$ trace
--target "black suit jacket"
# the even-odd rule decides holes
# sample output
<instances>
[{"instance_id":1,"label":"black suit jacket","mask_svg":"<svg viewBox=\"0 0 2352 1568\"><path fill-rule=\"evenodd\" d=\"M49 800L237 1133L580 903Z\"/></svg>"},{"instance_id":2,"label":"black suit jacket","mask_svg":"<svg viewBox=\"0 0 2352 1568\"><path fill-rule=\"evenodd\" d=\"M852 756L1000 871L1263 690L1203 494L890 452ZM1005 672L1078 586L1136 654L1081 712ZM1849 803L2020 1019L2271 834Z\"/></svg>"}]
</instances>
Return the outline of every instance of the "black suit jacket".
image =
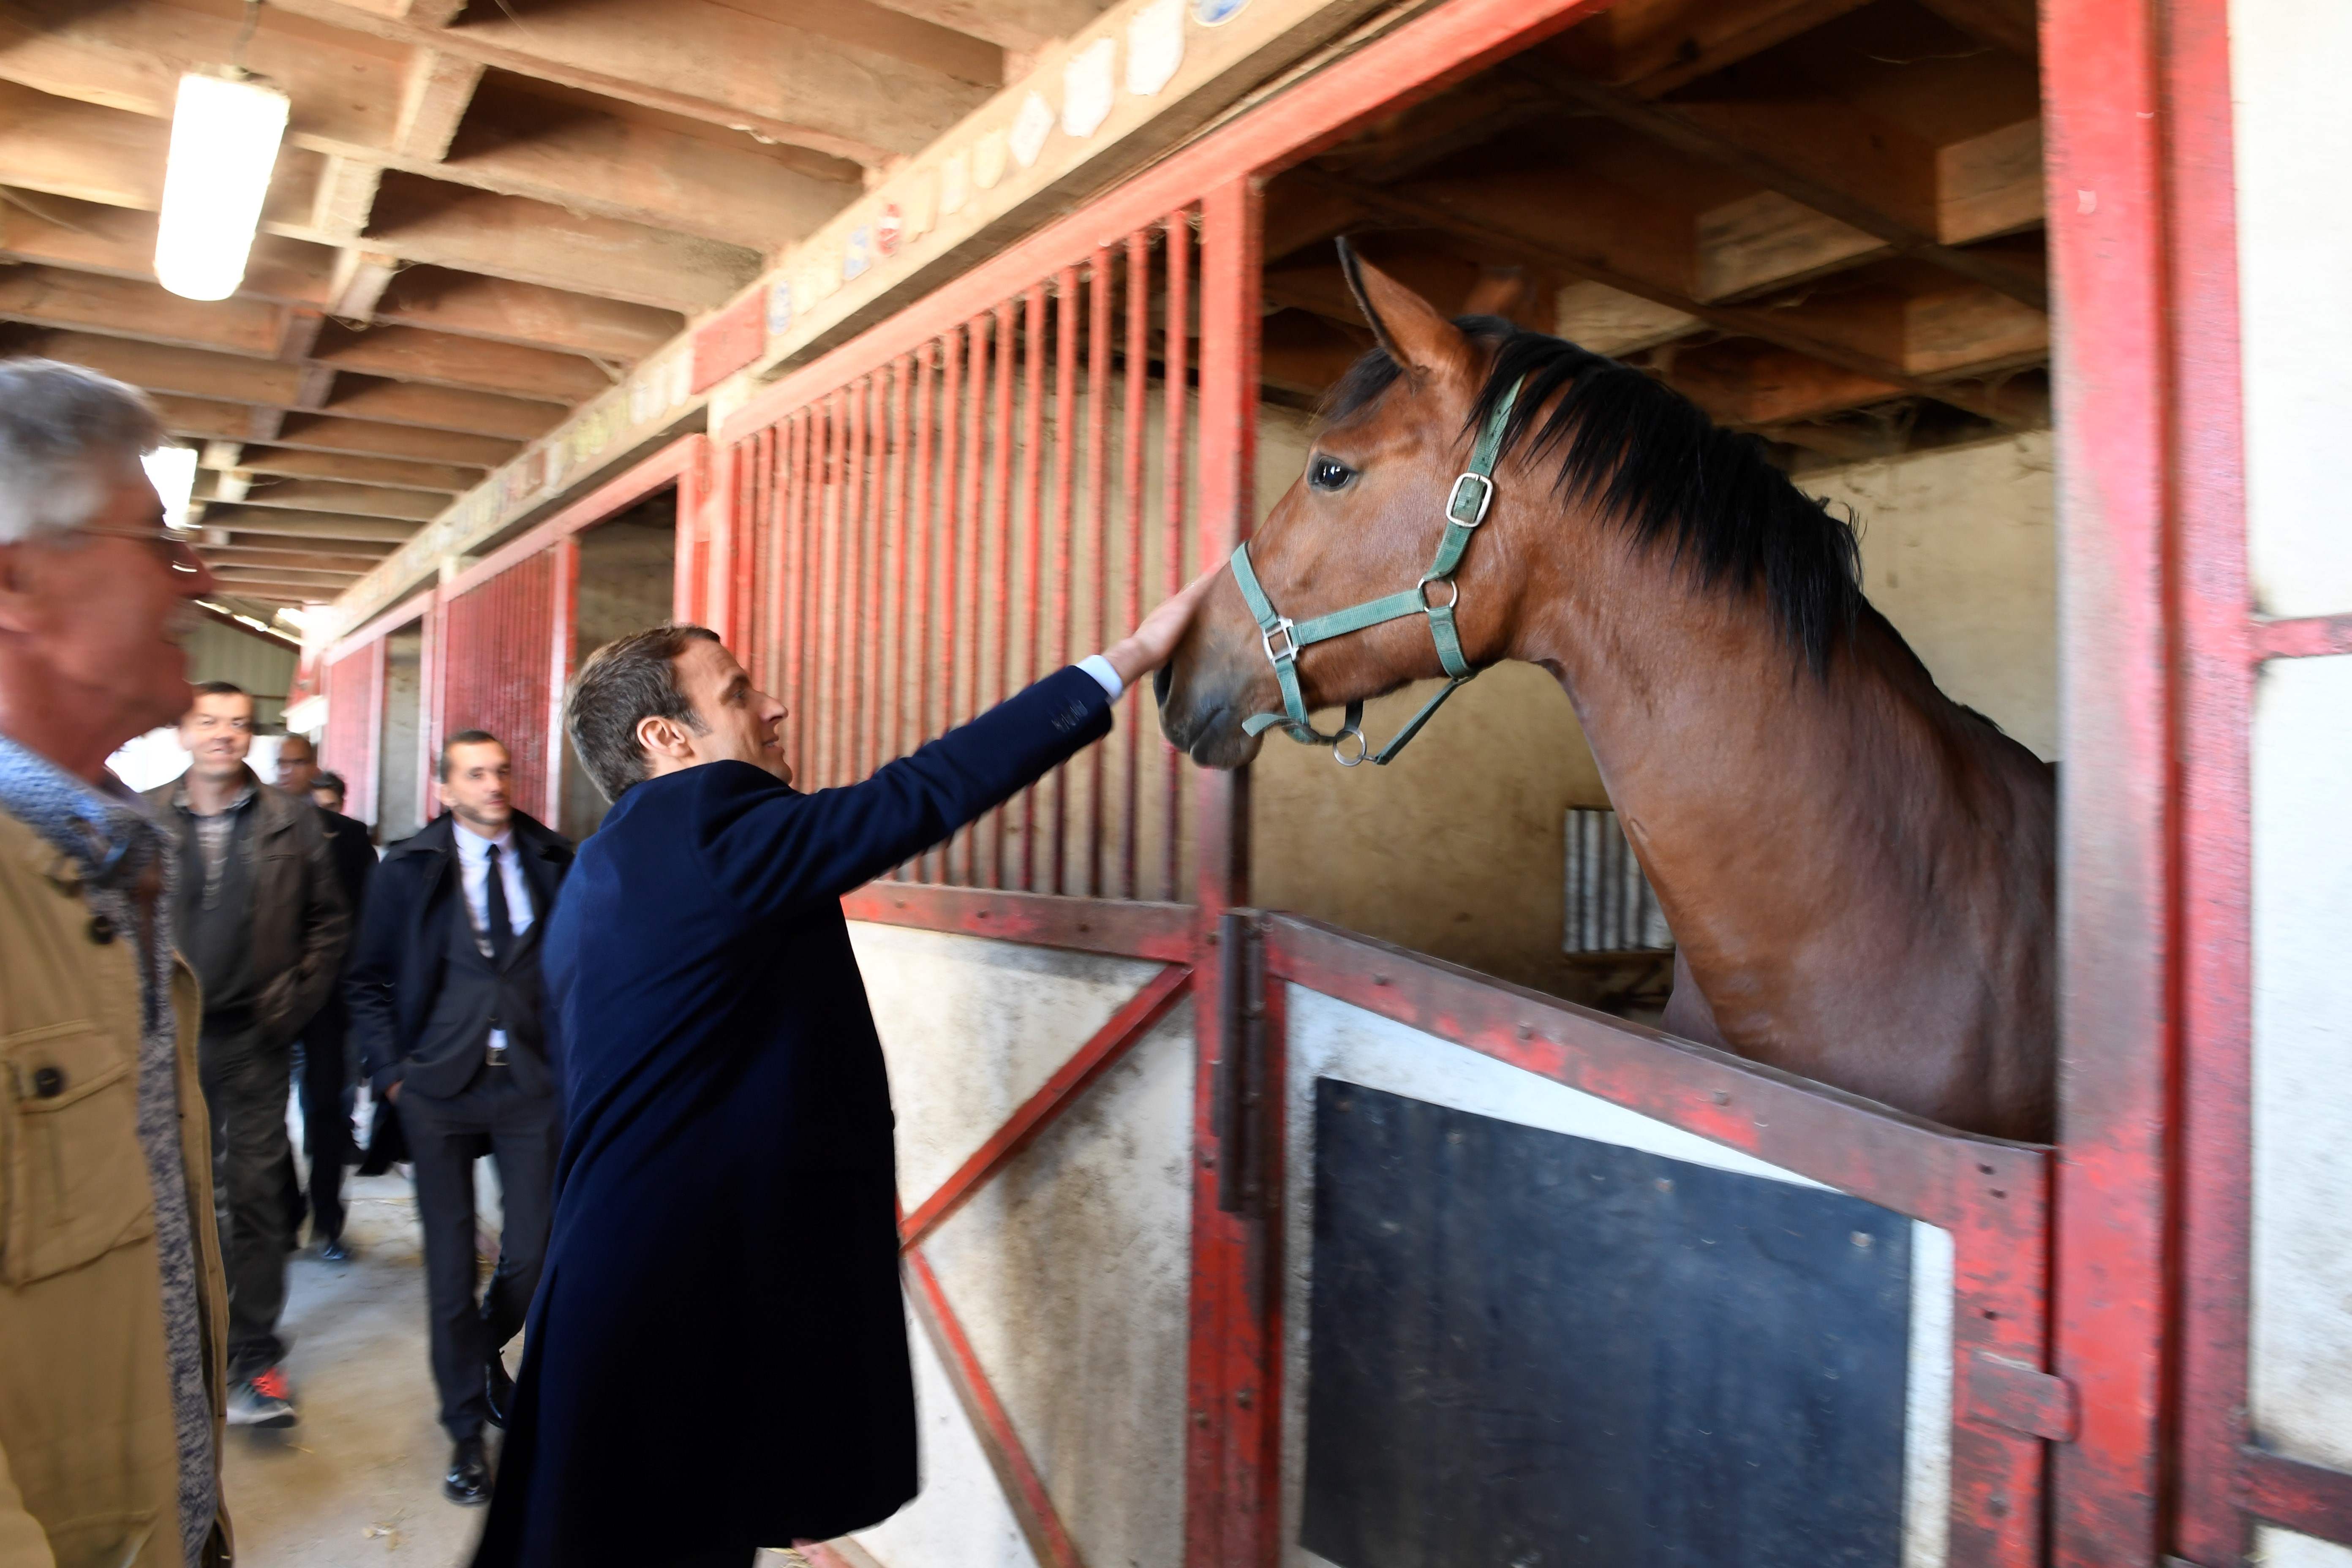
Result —
<instances>
[{"instance_id":1,"label":"black suit jacket","mask_svg":"<svg viewBox=\"0 0 2352 1568\"><path fill-rule=\"evenodd\" d=\"M319 815L329 837L329 849L338 880L344 892L355 931L363 911L366 889L378 861L365 825L347 816L320 808Z\"/></svg>"},{"instance_id":2,"label":"black suit jacket","mask_svg":"<svg viewBox=\"0 0 2352 1568\"><path fill-rule=\"evenodd\" d=\"M363 1068L377 1095L416 1068L431 1068L415 1056L444 980L453 921L470 920L464 905L453 818L446 814L389 850L373 875L357 947L345 979L344 993ZM518 811L511 817L520 862L531 890L535 923L549 920L573 857L568 839ZM513 962L534 968L521 990L530 1005L505 1021L514 1081L528 1094L547 1094L554 1086L538 1016L537 942L520 947Z\"/></svg>"}]
</instances>

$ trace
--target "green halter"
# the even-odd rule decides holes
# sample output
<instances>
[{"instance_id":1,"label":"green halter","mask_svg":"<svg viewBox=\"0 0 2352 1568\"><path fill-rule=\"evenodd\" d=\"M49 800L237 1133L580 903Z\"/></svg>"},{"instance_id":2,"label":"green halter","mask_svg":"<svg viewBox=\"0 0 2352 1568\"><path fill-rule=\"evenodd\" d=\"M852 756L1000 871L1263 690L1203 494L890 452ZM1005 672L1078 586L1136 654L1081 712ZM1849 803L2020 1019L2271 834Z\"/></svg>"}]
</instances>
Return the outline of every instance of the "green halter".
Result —
<instances>
[{"instance_id":1,"label":"green halter","mask_svg":"<svg viewBox=\"0 0 2352 1568\"><path fill-rule=\"evenodd\" d=\"M1301 743L1329 743L1340 765L1353 767L1365 761L1370 749L1361 731L1362 701L1348 703L1342 728L1334 735L1317 731L1311 723L1295 668L1300 648L1413 614L1425 616L1447 682L1370 761L1383 766L1395 758L1453 692L1477 674L1462 652L1454 620L1460 590L1453 577L1473 534L1488 512L1496 490L1491 476L1520 385L1515 382L1497 402L1476 439L1468 468L1454 480L1444 508L1446 524L1433 563L1411 589L1297 623L1278 615L1255 575L1244 541L1229 558L1234 577L1261 631L1263 644L1280 687L1285 712L1255 714L1243 721L1245 733L1254 737L1277 726ZM1442 582L1452 591L1443 605L1429 602L1428 588ZM1358 747L1352 758L1341 749L1351 737Z\"/></svg>"}]
</instances>

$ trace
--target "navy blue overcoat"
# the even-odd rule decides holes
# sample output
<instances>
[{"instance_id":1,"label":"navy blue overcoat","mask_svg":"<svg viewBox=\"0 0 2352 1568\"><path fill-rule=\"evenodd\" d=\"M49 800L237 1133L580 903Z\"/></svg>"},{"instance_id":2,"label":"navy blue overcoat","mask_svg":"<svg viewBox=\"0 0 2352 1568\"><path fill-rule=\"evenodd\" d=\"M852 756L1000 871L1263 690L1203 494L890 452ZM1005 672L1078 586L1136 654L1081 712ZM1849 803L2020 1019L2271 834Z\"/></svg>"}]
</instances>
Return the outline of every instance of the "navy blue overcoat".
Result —
<instances>
[{"instance_id":1,"label":"navy blue overcoat","mask_svg":"<svg viewBox=\"0 0 2352 1568\"><path fill-rule=\"evenodd\" d=\"M478 1568L637 1568L709 1563L744 1568L755 1548L830 1537L878 1521L911 1499L917 1484L913 1401L898 1271L892 1117L883 1058L839 900L844 893L939 842L1110 730L1109 700L1090 675L1066 668L857 785L803 795L745 763L711 763L635 785L581 848L544 938L551 1043L561 1054L568 1111L553 1227Z\"/></svg>"}]
</instances>

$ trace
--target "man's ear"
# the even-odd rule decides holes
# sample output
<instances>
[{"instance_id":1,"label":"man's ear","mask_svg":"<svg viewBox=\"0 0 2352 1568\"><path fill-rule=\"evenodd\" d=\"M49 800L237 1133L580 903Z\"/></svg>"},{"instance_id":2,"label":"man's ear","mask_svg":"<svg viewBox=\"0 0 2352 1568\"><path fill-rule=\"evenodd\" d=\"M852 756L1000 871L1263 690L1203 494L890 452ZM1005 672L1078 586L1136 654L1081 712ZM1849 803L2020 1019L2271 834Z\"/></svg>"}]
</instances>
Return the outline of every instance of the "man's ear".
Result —
<instances>
[{"instance_id":1,"label":"man's ear","mask_svg":"<svg viewBox=\"0 0 2352 1568\"><path fill-rule=\"evenodd\" d=\"M1337 241L1342 271L1381 347L1410 373L1429 376L1470 375L1475 356L1466 337L1422 296L1362 259L1344 236Z\"/></svg>"},{"instance_id":2,"label":"man's ear","mask_svg":"<svg viewBox=\"0 0 2352 1568\"><path fill-rule=\"evenodd\" d=\"M638 743L647 756L667 756L676 760L684 760L691 756L690 739L684 726L667 717L648 716L639 720L634 731Z\"/></svg>"}]
</instances>

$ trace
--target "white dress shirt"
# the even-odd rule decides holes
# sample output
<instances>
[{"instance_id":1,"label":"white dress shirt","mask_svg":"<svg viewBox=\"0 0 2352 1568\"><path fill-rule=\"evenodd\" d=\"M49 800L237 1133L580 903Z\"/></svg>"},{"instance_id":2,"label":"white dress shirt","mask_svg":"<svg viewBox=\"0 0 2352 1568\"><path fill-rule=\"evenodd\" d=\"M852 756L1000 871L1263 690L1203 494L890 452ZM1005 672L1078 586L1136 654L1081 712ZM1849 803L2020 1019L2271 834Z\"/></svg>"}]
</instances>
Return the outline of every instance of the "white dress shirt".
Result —
<instances>
[{"instance_id":1,"label":"white dress shirt","mask_svg":"<svg viewBox=\"0 0 2352 1568\"><path fill-rule=\"evenodd\" d=\"M511 931L518 940L535 919L530 886L519 862L514 836L510 828L493 837L486 837L459 819L454 836L460 864L461 882L478 946L487 958L489 954L487 904L489 848L494 845L499 849L499 866ZM492 1029L488 1043L494 1057L502 1054L508 1042L504 1029Z\"/></svg>"}]
</instances>

